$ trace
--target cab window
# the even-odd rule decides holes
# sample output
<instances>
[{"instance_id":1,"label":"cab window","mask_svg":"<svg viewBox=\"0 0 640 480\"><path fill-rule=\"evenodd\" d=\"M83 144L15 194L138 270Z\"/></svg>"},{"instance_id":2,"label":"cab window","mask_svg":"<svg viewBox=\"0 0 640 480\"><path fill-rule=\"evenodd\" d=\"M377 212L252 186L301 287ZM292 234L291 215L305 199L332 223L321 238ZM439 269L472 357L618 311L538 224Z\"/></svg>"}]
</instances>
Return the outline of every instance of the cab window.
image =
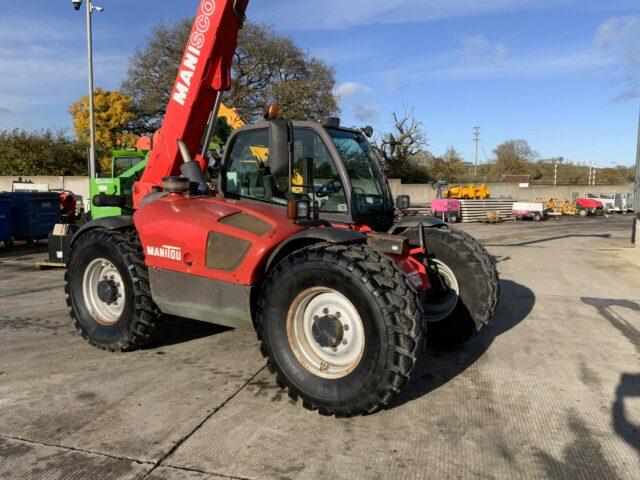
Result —
<instances>
[{"instance_id":1,"label":"cab window","mask_svg":"<svg viewBox=\"0 0 640 480\"><path fill-rule=\"evenodd\" d=\"M297 192L295 185L303 184L308 184L305 168L305 158L313 159L314 173L313 171L314 187L319 205L320 212L331 213L346 213L348 209L344 188L337 169L325 144L321 137L314 130L303 128L294 128L294 173L293 184L294 193L303 193L299 186Z\"/></svg>"},{"instance_id":2,"label":"cab window","mask_svg":"<svg viewBox=\"0 0 640 480\"><path fill-rule=\"evenodd\" d=\"M269 140L268 128L238 133L232 145L225 175L225 192L232 195L281 204L286 204L288 187L286 178L277 178L269 175L268 149L267 145Z\"/></svg>"},{"instance_id":3,"label":"cab window","mask_svg":"<svg viewBox=\"0 0 640 480\"><path fill-rule=\"evenodd\" d=\"M294 149L292 185L290 190L288 177L275 177L270 174L267 147L269 139L268 128L239 133L235 138L231 147L225 175L225 192L231 195L279 204L286 204L288 199L296 195L311 194L309 187L309 176L306 170L309 163L306 159L313 159L313 168L314 188L321 212L332 213L346 213L348 209L343 185L336 167L325 144L319 135L314 130L303 128L294 128Z\"/></svg>"},{"instance_id":4,"label":"cab window","mask_svg":"<svg viewBox=\"0 0 640 480\"><path fill-rule=\"evenodd\" d=\"M113 176L117 177L121 175L132 168L143 160L143 158L137 157L116 157L114 160Z\"/></svg>"}]
</instances>

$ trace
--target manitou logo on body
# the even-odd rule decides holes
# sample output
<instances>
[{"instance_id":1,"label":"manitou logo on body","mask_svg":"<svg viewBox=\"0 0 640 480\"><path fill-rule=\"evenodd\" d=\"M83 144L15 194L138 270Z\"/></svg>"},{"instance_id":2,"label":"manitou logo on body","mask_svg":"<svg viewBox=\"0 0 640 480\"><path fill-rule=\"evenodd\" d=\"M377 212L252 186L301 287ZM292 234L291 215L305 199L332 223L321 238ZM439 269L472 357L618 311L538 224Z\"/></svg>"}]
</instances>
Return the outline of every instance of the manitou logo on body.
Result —
<instances>
[{"instance_id":1,"label":"manitou logo on body","mask_svg":"<svg viewBox=\"0 0 640 480\"><path fill-rule=\"evenodd\" d=\"M165 246L159 247L148 246L146 252L148 256L151 256L166 259L178 261L182 261L182 253L180 248L171 246L163 245Z\"/></svg>"},{"instance_id":2,"label":"manitou logo on body","mask_svg":"<svg viewBox=\"0 0 640 480\"><path fill-rule=\"evenodd\" d=\"M200 59L201 51L205 43L206 38L205 35L211 27L211 17L217 8L214 0L204 0L201 4L200 10L196 18L194 26L181 67L172 98L180 105L184 107L196 69Z\"/></svg>"}]
</instances>

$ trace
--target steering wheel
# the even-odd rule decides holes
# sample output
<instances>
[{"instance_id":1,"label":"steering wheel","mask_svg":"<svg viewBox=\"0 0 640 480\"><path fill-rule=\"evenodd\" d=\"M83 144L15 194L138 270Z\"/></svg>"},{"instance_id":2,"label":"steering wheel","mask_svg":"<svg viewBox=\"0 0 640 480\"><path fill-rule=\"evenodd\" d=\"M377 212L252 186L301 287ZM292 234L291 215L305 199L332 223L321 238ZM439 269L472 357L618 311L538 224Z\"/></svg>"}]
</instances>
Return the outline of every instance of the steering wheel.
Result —
<instances>
[{"instance_id":1,"label":"steering wheel","mask_svg":"<svg viewBox=\"0 0 640 480\"><path fill-rule=\"evenodd\" d=\"M326 184L320 186L316 186L316 195L319 197L326 197L332 194L339 193L342 189L342 185L336 180L332 180Z\"/></svg>"}]
</instances>

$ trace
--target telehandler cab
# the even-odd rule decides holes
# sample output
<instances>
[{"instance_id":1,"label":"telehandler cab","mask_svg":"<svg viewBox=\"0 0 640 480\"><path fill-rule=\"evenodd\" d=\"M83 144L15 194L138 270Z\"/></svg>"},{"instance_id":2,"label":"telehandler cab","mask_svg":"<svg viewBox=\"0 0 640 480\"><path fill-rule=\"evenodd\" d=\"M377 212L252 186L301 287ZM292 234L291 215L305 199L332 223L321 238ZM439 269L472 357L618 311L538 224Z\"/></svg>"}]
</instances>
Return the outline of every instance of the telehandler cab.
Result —
<instances>
[{"instance_id":1,"label":"telehandler cab","mask_svg":"<svg viewBox=\"0 0 640 480\"><path fill-rule=\"evenodd\" d=\"M93 346L112 351L130 351L152 342L165 314L235 327L254 326L268 365L278 384L307 408L342 416L374 412L389 402L406 384L420 359L426 339L452 345L469 339L490 320L498 299L498 280L494 261L475 239L431 217L411 217L394 224L395 207L381 165L361 131L341 128L336 118L325 123L284 121L272 109L264 122L237 129L229 139L221 165L217 188L211 192L206 184L204 154L191 155L209 143L201 140L212 105L220 105L220 93L230 87L229 68L247 1L202 0L169 107L141 180L134 187L135 214L131 217L104 218L85 224L73 238L65 285L74 325Z\"/></svg>"}]
</instances>

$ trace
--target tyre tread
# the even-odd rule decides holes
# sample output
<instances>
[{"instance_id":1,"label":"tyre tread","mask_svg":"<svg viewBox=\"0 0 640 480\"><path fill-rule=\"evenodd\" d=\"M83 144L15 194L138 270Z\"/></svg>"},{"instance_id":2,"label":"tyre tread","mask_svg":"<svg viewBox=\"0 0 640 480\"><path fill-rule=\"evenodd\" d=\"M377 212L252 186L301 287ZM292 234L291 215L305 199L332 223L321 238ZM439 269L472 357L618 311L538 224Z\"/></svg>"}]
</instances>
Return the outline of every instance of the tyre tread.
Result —
<instances>
[{"instance_id":1,"label":"tyre tread","mask_svg":"<svg viewBox=\"0 0 640 480\"><path fill-rule=\"evenodd\" d=\"M304 408L317 411L322 415L332 415L338 417L343 417L374 413L387 405L406 383L415 369L424 347L421 313L422 308L415 290L409 283L406 276L394 262L387 257L364 245L339 245L317 244L291 254L272 270L265 281L256 310L256 328L261 345L261 353L267 360L268 370L275 375L276 383L287 391L290 398L295 401L301 397ZM354 404L339 406L321 405L304 396L287 378L273 360L269 345L264 339L262 313L266 308L268 299L265 293L275 286L276 279L292 266L312 261L330 263L355 273L376 300L387 327L389 338L385 365L378 384L370 392L365 392Z\"/></svg>"},{"instance_id":2,"label":"tyre tread","mask_svg":"<svg viewBox=\"0 0 640 480\"><path fill-rule=\"evenodd\" d=\"M88 343L99 349L114 352L125 352L137 350L152 342L157 336L163 325L163 318L160 311L153 301L149 281L148 270L144 262L143 249L135 229L119 230L94 229L89 231L75 242L82 240L88 242L103 240L112 244L114 248L123 259L127 265L132 278L134 306L134 313L125 335L116 342L109 344L100 343L91 338L80 322L75 311L71 297L70 279L69 268L65 273L65 291L67 304L70 308L70 316L74 326ZM73 245L69 256L72 258L74 252Z\"/></svg>"}]
</instances>

